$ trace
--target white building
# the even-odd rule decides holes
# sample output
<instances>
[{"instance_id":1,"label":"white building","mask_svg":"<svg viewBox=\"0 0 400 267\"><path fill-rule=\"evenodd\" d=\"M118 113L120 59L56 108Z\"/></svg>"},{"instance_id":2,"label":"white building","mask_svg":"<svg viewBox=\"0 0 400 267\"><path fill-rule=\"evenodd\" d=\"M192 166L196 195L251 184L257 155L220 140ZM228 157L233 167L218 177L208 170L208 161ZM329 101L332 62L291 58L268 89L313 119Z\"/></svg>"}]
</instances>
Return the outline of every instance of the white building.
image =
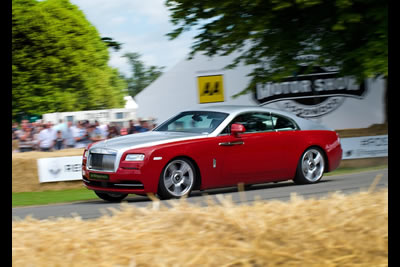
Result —
<instances>
[{"instance_id":1,"label":"white building","mask_svg":"<svg viewBox=\"0 0 400 267\"><path fill-rule=\"evenodd\" d=\"M64 122L71 121L75 122L81 120L87 120L93 123L96 119L101 124L106 124L113 123L117 124L121 127L127 127L129 120L133 119L137 120L136 113L138 106L134 100L129 96L125 96L126 103L124 108L120 108L100 110L72 111L74 112L60 112L44 114L42 118L46 122L52 122L53 124L57 124L61 118Z\"/></svg>"},{"instance_id":2,"label":"white building","mask_svg":"<svg viewBox=\"0 0 400 267\"><path fill-rule=\"evenodd\" d=\"M194 59L182 61L165 73L135 97L138 106L137 117L155 117L157 124L185 109L193 109L209 105L260 105L260 101L265 106L291 111L299 116L318 121L334 129L359 128L367 127L373 124L384 122L384 91L382 79L366 81L365 86L355 84L353 80L343 77L337 77L334 72L326 72L313 75L299 75L286 82L275 84L271 83L257 88L257 94L251 93L234 98L231 97L243 90L251 79L247 75L252 71L251 67L241 65L232 70L225 70L224 67L232 62L234 55L210 58L202 55L196 55Z\"/></svg>"}]
</instances>

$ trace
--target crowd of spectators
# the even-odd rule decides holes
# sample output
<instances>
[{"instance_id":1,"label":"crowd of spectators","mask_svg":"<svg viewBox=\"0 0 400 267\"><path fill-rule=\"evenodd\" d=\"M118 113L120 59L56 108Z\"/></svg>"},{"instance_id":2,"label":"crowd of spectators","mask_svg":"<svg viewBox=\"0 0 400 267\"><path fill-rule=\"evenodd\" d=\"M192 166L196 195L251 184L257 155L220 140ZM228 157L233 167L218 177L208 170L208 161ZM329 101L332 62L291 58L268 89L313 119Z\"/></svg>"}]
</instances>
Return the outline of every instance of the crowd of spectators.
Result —
<instances>
[{"instance_id":1,"label":"crowd of spectators","mask_svg":"<svg viewBox=\"0 0 400 267\"><path fill-rule=\"evenodd\" d=\"M18 141L18 150L13 152L44 151L50 151L59 150L67 148L83 148L91 143L116 137L121 135L132 134L148 131L155 127L148 120L139 120L136 122L130 119L128 128L121 128L116 124L112 123L99 125L101 124L96 120L93 124L86 120L76 122L75 125L72 121L65 122L61 119L58 124L54 125L50 122L41 122L43 121L30 122L27 120L22 120L20 124L14 122L12 125L12 139Z\"/></svg>"}]
</instances>

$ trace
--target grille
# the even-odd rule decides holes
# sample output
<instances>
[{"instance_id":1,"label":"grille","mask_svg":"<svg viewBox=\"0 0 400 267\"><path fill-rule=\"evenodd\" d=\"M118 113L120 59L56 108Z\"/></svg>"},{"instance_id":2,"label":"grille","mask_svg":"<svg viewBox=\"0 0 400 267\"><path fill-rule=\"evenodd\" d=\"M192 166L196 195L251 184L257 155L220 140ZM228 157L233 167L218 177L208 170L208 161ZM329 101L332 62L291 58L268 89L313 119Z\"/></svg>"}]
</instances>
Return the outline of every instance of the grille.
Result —
<instances>
[{"instance_id":1,"label":"grille","mask_svg":"<svg viewBox=\"0 0 400 267\"><path fill-rule=\"evenodd\" d=\"M108 154L90 153L89 160L89 168L95 170L110 171L114 171L114 165L116 157L116 155Z\"/></svg>"}]
</instances>

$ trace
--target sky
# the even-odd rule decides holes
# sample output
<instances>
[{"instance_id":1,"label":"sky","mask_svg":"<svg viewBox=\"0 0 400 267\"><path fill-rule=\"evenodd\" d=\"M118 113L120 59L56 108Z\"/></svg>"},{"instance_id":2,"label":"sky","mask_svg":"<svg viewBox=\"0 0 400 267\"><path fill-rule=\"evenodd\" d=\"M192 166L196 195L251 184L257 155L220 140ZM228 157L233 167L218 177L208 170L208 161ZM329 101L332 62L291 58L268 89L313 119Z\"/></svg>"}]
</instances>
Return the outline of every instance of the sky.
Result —
<instances>
[{"instance_id":1,"label":"sky","mask_svg":"<svg viewBox=\"0 0 400 267\"><path fill-rule=\"evenodd\" d=\"M141 59L147 66L154 65L160 67L165 66L164 72L168 70L179 62L185 59L190 51L190 47L193 41L194 32L186 32L174 40L169 40L166 34L172 31L174 27L170 21L168 8L164 5L165 0L70 0L71 3L76 5L86 16L87 20L95 26L99 32L101 37L110 37L122 44L122 49L117 52L110 48L110 58L109 65L118 68L120 72L127 76L131 76L131 72L126 59L121 56L125 53L132 52L137 52L141 54Z\"/></svg>"}]
</instances>

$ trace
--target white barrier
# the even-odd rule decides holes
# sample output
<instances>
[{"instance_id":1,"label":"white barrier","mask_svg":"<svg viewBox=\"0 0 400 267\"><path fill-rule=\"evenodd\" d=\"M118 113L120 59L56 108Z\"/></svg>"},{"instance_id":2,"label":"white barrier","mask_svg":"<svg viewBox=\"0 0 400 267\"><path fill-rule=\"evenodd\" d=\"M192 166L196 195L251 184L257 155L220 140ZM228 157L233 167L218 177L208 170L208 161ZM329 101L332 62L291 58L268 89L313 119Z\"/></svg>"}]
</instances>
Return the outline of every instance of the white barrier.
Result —
<instances>
[{"instance_id":1,"label":"white barrier","mask_svg":"<svg viewBox=\"0 0 400 267\"><path fill-rule=\"evenodd\" d=\"M341 138L341 144L343 151L342 159L350 159L367 158L384 157L388 157L388 135L381 135L377 136L369 136L346 138Z\"/></svg>"},{"instance_id":2,"label":"white barrier","mask_svg":"<svg viewBox=\"0 0 400 267\"><path fill-rule=\"evenodd\" d=\"M82 156L71 156L69 157L41 158L37 160L38 167L39 183L50 182L68 181L77 180L82 180Z\"/></svg>"}]
</instances>

